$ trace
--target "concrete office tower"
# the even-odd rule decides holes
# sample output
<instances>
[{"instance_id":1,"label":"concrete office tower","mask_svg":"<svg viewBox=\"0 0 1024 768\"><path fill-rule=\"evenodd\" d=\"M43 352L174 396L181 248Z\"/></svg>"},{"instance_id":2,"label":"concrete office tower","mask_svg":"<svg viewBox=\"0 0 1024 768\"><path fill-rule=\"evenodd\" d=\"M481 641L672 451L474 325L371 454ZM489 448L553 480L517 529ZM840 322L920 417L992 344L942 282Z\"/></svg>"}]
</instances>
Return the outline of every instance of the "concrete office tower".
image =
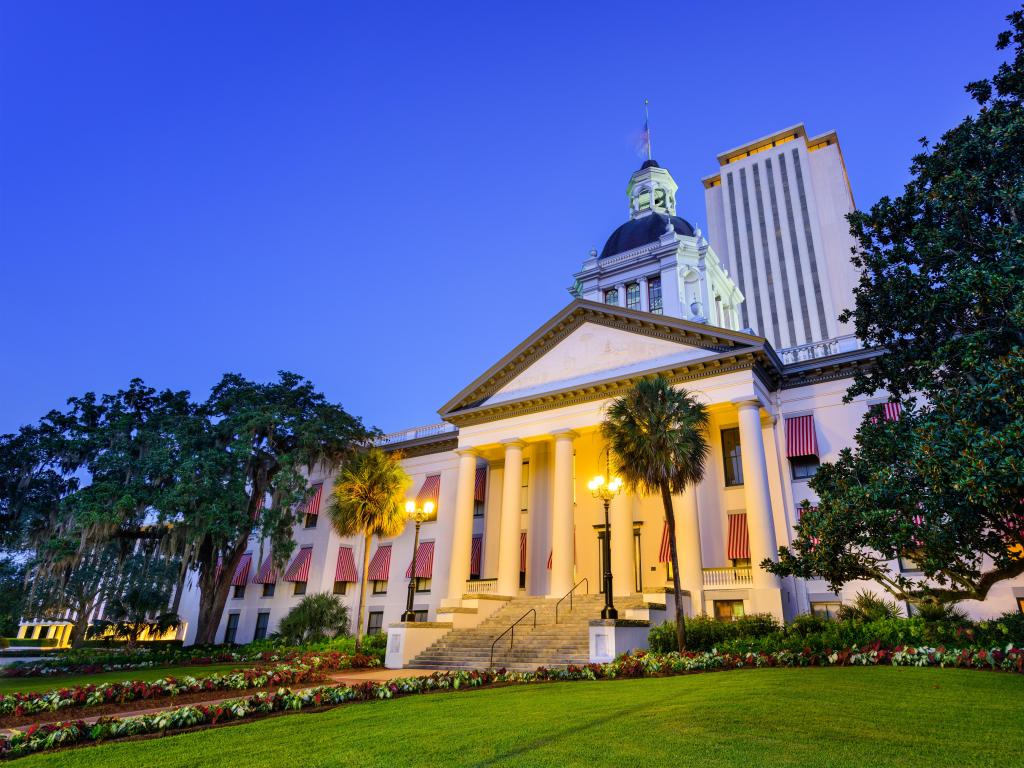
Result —
<instances>
[{"instance_id":1,"label":"concrete office tower","mask_svg":"<svg viewBox=\"0 0 1024 768\"><path fill-rule=\"evenodd\" d=\"M741 307L742 325L767 338L786 363L830 355L858 348L851 324L838 322L839 312L852 306L852 291L859 276L849 260L854 243L845 216L854 210L853 198L837 136L834 131L810 138L801 123L718 155L719 172L704 179L710 241L746 299Z\"/></svg>"}]
</instances>

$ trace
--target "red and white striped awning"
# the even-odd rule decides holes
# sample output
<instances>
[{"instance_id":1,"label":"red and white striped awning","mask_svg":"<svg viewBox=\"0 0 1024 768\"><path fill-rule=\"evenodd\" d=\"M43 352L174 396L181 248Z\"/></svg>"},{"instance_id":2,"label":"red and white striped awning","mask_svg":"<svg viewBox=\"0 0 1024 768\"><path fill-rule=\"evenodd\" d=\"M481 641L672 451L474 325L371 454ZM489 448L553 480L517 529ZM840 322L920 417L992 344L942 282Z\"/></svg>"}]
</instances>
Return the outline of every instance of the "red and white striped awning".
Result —
<instances>
[{"instance_id":1,"label":"red and white striped awning","mask_svg":"<svg viewBox=\"0 0 1024 768\"><path fill-rule=\"evenodd\" d=\"M428 579L432 577L432 566L434 551L434 541L425 541L420 543L416 555L416 577L421 578ZM406 578L412 578L412 562L410 562L406 572Z\"/></svg>"},{"instance_id":2,"label":"red and white striped awning","mask_svg":"<svg viewBox=\"0 0 1024 768\"><path fill-rule=\"evenodd\" d=\"M789 417L785 419L786 434L787 458L795 458L814 456L818 456L818 449L813 414L803 416Z\"/></svg>"},{"instance_id":3,"label":"red and white striped awning","mask_svg":"<svg viewBox=\"0 0 1024 768\"><path fill-rule=\"evenodd\" d=\"M886 402L883 407L883 414L886 421L899 421L902 411L902 405L898 402Z\"/></svg>"},{"instance_id":4,"label":"red and white striped awning","mask_svg":"<svg viewBox=\"0 0 1024 768\"><path fill-rule=\"evenodd\" d=\"M389 577L389 568L392 548L392 544L380 544L372 558L368 568L368 579L372 581L388 581Z\"/></svg>"},{"instance_id":5,"label":"red and white striped awning","mask_svg":"<svg viewBox=\"0 0 1024 768\"><path fill-rule=\"evenodd\" d=\"M487 467L477 467L475 475L474 496L474 500L478 502L484 502L486 497L486 487Z\"/></svg>"},{"instance_id":6,"label":"red and white striped awning","mask_svg":"<svg viewBox=\"0 0 1024 768\"><path fill-rule=\"evenodd\" d=\"M258 520L260 516L260 512L263 510L265 502L265 494L257 499L254 509L251 516L253 520Z\"/></svg>"},{"instance_id":7,"label":"red and white striped awning","mask_svg":"<svg viewBox=\"0 0 1024 768\"><path fill-rule=\"evenodd\" d=\"M284 577L284 581L297 582L304 582L308 581L309 572L313 548L310 546L301 548L286 571Z\"/></svg>"},{"instance_id":8,"label":"red and white striped awning","mask_svg":"<svg viewBox=\"0 0 1024 768\"><path fill-rule=\"evenodd\" d=\"M426 478L417 495L416 502L418 506L422 506L426 501L431 501L437 510L440 486L440 475L431 475Z\"/></svg>"},{"instance_id":9,"label":"red and white striped awning","mask_svg":"<svg viewBox=\"0 0 1024 768\"><path fill-rule=\"evenodd\" d=\"M272 556L272 552L268 554L261 566L254 582L258 584L274 584L277 580L277 575L276 571L273 567Z\"/></svg>"},{"instance_id":10,"label":"red and white striped awning","mask_svg":"<svg viewBox=\"0 0 1024 768\"><path fill-rule=\"evenodd\" d=\"M318 515L320 507L323 487L322 483L313 486L314 490L314 494L305 505L305 514L310 515Z\"/></svg>"},{"instance_id":11,"label":"red and white striped awning","mask_svg":"<svg viewBox=\"0 0 1024 768\"><path fill-rule=\"evenodd\" d=\"M472 576L480 576L481 572L482 548L482 536L472 536L470 574Z\"/></svg>"},{"instance_id":12,"label":"red and white striped awning","mask_svg":"<svg viewBox=\"0 0 1024 768\"><path fill-rule=\"evenodd\" d=\"M220 577L223 570L223 557L220 555L218 555L217 561L215 569L214 580L215 582L219 582Z\"/></svg>"},{"instance_id":13,"label":"red and white striped awning","mask_svg":"<svg viewBox=\"0 0 1024 768\"><path fill-rule=\"evenodd\" d=\"M245 586L247 582L252 558L252 554L248 552L243 554L236 568L231 584L234 586Z\"/></svg>"},{"instance_id":14,"label":"red and white striped awning","mask_svg":"<svg viewBox=\"0 0 1024 768\"><path fill-rule=\"evenodd\" d=\"M750 552L746 513L730 513L728 519L727 558L732 559L750 559Z\"/></svg>"},{"instance_id":15,"label":"red and white striped awning","mask_svg":"<svg viewBox=\"0 0 1024 768\"><path fill-rule=\"evenodd\" d=\"M796 510L797 514L797 520L800 521L805 511L805 508L802 506L798 506ZM813 512L817 511L818 507L814 505L809 505L806 509L806 511Z\"/></svg>"},{"instance_id":16,"label":"red and white striped awning","mask_svg":"<svg viewBox=\"0 0 1024 768\"><path fill-rule=\"evenodd\" d=\"M340 546L338 554L335 576L335 582L357 582L358 580L352 548L347 546Z\"/></svg>"},{"instance_id":17,"label":"red and white striped awning","mask_svg":"<svg viewBox=\"0 0 1024 768\"><path fill-rule=\"evenodd\" d=\"M666 563L671 561L671 551L669 527L666 519L663 524L663 533L659 550L659 563Z\"/></svg>"},{"instance_id":18,"label":"red and white striped awning","mask_svg":"<svg viewBox=\"0 0 1024 768\"><path fill-rule=\"evenodd\" d=\"M526 572L527 532L521 532L520 541L520 572Z\"/></svg>"}]
</instances>

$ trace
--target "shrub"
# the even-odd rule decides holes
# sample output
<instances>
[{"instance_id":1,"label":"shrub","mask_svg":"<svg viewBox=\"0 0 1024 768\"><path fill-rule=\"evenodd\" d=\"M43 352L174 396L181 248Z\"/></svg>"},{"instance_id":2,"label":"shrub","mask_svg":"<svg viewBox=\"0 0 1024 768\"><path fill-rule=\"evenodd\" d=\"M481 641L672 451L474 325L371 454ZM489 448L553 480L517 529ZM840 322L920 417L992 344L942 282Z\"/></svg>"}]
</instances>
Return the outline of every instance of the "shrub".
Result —
<instances>
[{"instance_id":1,"label":"shrub","mask_svg":"<svg viewBox=\"0 0 1024 768\"><path fill-rule=\"evenodd\" d=\"M868 622L885 619L893 619L900 618L901 614L900 608L895 601L880 597L869 591L863 590L857 594L852 604L843 604L837 613L840 620L858 620Z\"/></svg>"},{"instance_id":2,"label":"shrub","mask_svg":"<svg viewBox=\"0 0 1024 768\"><path fill-rule=\"evenodd\" d=\"M281 621L278 628L278 634L287 641L293 643L317 642L347 633L349 622L347 607L338 596L327 593L318 593L305 596Z\"/></svg>"},{"instance_id":3,"label":"shrub","mask_svg":"<svg viewBox=\"0 0 1024 768\"><path fill-rule=\"evenodd\" d=\"M658 653L667 653L678 650L677 645L676 627L675 622L667 621L659 625L652 626L648 635L649 650Z\"/></svg>"}]
</instances>

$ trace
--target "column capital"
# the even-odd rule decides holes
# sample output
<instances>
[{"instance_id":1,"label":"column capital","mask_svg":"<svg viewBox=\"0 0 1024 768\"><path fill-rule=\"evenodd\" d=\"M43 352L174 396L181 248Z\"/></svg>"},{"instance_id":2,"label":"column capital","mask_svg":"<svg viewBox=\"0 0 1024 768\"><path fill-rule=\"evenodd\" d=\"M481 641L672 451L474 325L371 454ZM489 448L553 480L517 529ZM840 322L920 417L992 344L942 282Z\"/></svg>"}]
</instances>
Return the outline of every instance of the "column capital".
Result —
<instances>
[{"instance_id":1,"label":"column capital","mask_svg":"<svg viewBox=\"0 0 1024 768\"><path fill-rule=\"evenodd\" d=\"M499 441L501 442L499 443L507 449L510 448L519 448L521 449L526 447L526 443L518 438L510 438Z\"/></svg>"},{"instance_id":2,"label":"column capital","mask_svg":"<svg viewBox=\"0 0 1024 768\"><path fill-rule=\"evenodd\" d=\"M554 430L550 433L555 440L573 440L579 437L579 433L569 428L565 428Z\"/></svg>"},{"instance_id":3,"label":"column capital","mask_svg":"<svg viewBox=\"0 0 1024 768\"><path fill-rule=\"evenodd\" d=\"M480 455L478 449L474 447L461 447L455 449L455 453L460 456L470 456L477 457Z\"/></svg>"},{"instance_id":4,"label":"column capital","mask_svg":"<svg viewBox=\"0 0 1024 768\"><path fill-rule=\"evenodd\" d=\"M755 407L759 409L764 407L767 411L767 407L758 396L750 396L733 399L731 402L740 409Z\"/></svg>"}]
</instances>

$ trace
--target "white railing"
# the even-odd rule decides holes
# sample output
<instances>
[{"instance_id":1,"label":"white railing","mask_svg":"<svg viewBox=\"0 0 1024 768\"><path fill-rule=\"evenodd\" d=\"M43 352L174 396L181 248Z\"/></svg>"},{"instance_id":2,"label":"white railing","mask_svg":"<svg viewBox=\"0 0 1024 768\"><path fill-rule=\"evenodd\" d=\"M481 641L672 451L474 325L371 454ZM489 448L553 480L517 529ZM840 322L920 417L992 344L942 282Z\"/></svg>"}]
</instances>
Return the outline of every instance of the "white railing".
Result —
<instances>
[{"instance_id":1,"label":"white railing","mask_svg":"<svg viewBox=\"0 0 1024 768\"><path fill-rule=\"evenodd\" d=\"M457 432L457 428L455 425L445 422L417 427L401 431L386 434L377 439L377 445L385 445L443 434Z\"/></svg>"},{"instance_id":2,"label":"white railing","mask_svg":"<svg viewBox=\"0 0 1024 768\"><path fill-rule=\"evenodd\" d=\"M780 360L786 365L808 360L815 359L837 354L841 351L848 351L861 348L861 343L852 334L839 337L779 350Z\"/></svg>"},{"instance_id":3,"label":"white railing","mask_svg":"<svg viewBox=\"0 0 1024 768\"><path fill-rule=\"evenodd\" d=\"M714 587L735 587L740 586L744 587L752 585L752 567L707 568L703 568L703 582L705 588Z\"/></svg>"},{"instance_id":4,"label":"white railing","mask_svg":"<svg viewBox=\"0 0 1024 768\"><path fill-rule=\"evenodd\" d=\"M497 579L482 579L478 580L468 580L466 583L464 594L492 594L496 593L497 583Z\"/></svg>"}]
</instances>

